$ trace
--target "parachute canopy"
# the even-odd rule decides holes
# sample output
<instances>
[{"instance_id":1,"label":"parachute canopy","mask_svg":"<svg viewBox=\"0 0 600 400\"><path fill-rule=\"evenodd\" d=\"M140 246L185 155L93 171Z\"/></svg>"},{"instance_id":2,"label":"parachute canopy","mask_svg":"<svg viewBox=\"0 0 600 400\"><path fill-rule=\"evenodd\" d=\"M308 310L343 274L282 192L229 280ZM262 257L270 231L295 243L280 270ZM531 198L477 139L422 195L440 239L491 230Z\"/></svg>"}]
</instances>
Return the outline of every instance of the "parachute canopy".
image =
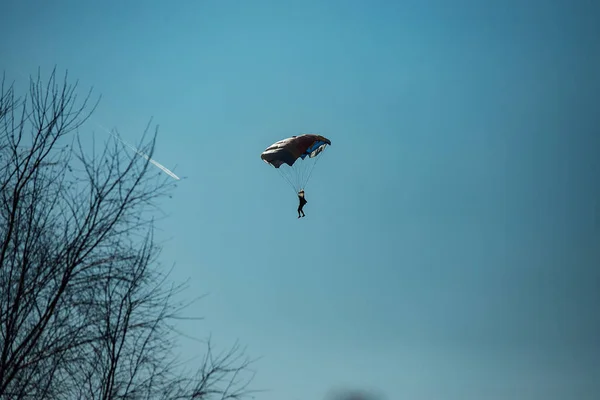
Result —
<instances>
[{"instance_id":1,"label":"parachute canopy","mask_svg":"<svg viewBox=\"0 0 600 400\"><path fill-rule=\"evenodd\" d=\"M305 187L319 158L317 156L329 145L331 145L331 141L323 136L314 134L302 134L304 135L294 136L278 141L267 148L261 155L262 160L276 168L280 173L290 184L296 192Z\"/></svg>"},{"instance_id":2,"label":"parachute canopy","mask_svg":"<svg viewBox=\"0 0 600 400\"><path fill-rule=\"evenodd\" d=\"M277 169L284 163L292 167L297 159L301 157L303 161L308 155L311 159L315 157L328 145L331 145L330 140L320 135L307 134L296 136L278 141L270 146L261 154L261 158L267 163L272 165Z\"/></svg>"}]
</instances>

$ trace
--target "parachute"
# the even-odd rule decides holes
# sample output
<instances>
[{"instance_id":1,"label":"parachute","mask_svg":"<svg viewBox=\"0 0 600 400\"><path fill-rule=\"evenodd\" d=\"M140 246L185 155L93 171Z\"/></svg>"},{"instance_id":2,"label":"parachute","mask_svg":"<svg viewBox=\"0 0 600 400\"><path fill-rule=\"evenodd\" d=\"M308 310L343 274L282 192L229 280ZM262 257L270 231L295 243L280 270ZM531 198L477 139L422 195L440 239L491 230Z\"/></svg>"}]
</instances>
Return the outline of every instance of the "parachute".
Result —
<instances>
[{"instance_id":1,"label":"parachute","mask_svg":"<svg viewBox=\"0 0 600 400\"><path fill-rule=\"evenodd\" d=\"M305 188L312 174L313 169L320 158L319 156L327 146L332 144L330 140L322 136L314 134L305 134L298 136L294 136L279 141L271 145L261 154L261 158L264 162L273 166L291 186L296 193Z\"/></svg>"}]
</instances>

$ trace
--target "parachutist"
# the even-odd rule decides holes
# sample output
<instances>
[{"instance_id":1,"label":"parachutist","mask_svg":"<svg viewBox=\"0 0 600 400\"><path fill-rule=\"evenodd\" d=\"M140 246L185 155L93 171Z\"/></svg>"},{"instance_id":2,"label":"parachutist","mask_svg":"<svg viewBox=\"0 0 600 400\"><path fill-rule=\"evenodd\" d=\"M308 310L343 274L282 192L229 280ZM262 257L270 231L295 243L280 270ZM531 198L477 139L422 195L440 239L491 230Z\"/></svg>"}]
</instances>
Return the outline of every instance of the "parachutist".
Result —
<instances>
[{"instance_id":1,"label":"parachutist","mask_svg":"<svg viewBox=\"0 0 600 400\"><path fill-rule=\"evenodd\" d=\"M304 217L305 215L303 208L307 201L305 198L304 194L304 190L300 190L300 191L298 194L299 201L298 212L298 218ZM301 214L302 212L302 216Z\"/></svg>"},{"instance_id":2,"label":"parachutist","mask_svg":"<svg viewBox=\"0 0 600 400\"><path fill-rule=\"evenodd\" d=\"M266 163L274 167L288 182L299 197L298 218L304 217L305 215L303 208L307 202L304 196L304 190L300 188L305 187L309 179L318 160L322 157L320 155L326 147L331 145L331 141L327 138L320 135L312 134L304 134L297 136L293 136L276 142L269 146L261 154L261 159Z\"/></svg>"}]
</instances>

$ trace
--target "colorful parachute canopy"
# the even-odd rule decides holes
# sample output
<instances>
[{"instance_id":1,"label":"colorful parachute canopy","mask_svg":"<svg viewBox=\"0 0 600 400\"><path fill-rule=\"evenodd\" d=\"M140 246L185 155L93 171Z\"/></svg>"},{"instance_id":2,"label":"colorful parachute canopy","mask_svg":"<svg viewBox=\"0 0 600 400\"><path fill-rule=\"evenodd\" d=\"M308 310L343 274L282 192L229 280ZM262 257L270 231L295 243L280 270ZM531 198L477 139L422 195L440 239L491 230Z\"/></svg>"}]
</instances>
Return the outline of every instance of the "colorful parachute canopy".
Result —
<instances>
[{"instance_id":1,"label":"colorful parachute canopy","mask_svg":"<svg viewBox=\"0 0 600 400\"><path fill-rule=\"evenodd\" d=\"M285 163L292 167L298 158L304 159L308 156L312 158L316 157L327 145L331 145L331 141L323 136L312 134L305 134L298 136L293 136L290 138L284 139L275 143L270 146L261 154L261 158L267 163L273 165L276 169Z\"/></svg>"},{"instance_id":2,"label":"colorful parachute canopy","mask_svg":"<svg viewBox=\"0 0 600 400\"><path fill-rule=\"evenodd\" d=\"M267 148L261 155L261 159L268 164L272 165L288 182L296 192L305 187L319 158L321 157L316 157L329 145L331 145L331 141L323 136L314 134L302 134L304 135L294 136L278 141Z\"/></svg>"}]
</instances>

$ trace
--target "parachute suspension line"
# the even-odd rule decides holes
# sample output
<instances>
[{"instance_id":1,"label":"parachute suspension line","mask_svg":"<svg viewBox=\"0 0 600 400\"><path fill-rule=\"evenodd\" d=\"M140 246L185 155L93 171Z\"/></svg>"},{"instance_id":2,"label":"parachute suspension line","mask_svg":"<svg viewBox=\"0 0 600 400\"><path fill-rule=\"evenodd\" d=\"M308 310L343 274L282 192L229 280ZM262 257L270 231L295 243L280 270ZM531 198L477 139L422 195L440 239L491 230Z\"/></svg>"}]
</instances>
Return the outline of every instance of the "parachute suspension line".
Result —
<instances>
[{"instance_id":1,"label":"parachute suspension line","mask_svg":"<svg viewBox=\"0 0 600 400\"><path fill-rule=\"evenodd\" d=\"M296 195L301 189L305 189L315 169L316 165L322 156L321 153L314 158L298 159L293 166L283 165L279 168L277 168L278 172L288 183L292 188ZM326 148L325 148L320 152L322 153Z\"/></svg>"},{"instance_id":2,"label":"parachute suspension line","mask_svg":"<svg viewBox=\"0 0 600 400\"><path fill-rule=\"evenodd\" d=\"M318 155L316 158L315 162L313 163L312 164L307 177L305 181L303 182L305 183L304 185L305 187L308 183L316 165L322 156L323 155ZM322 153L326 150L327 146L326 146L321 150L321 154Z\"/></svg>"},{"instance_id":3,"label":"parachute suspension line","mask_svg":"<svg viewBox=\"0 0 600 400\"><path fill-rule=\"evenodd\" d=\"M300 190L298 189L297 188L298 184L293 182L291 176L292 174L290 173L288 177L288 175L282 168L288 169L291 171L291 167L285 166L283 166L279 168L276 168L279 174L288 182L295 194Z\"/></svg>"},{"instance_id":4,"label":"parachute suspension line","mask_svg":"<svg viewBox=\"0 0 600 400\"><path fill-rule=\"evenodd\" d=\"M297 191L304 188L302 187L305 182L304 177L305 179L305 174L307 167L309 163L309 160L303 159L305 160L299 159L296 162L297 166L296 183L297 188L296 186Z\"/></svg>"},{"instance_id":5,"label":"parachute suspension line","mask_svg":"<svg viewBox=\"0 0 600 400\"><path fill-rule=\"evenodd\" d=\"M305 189L312 175L319 160L323 155L320 154L328 147L325 143L329 143L329 139L314 135L302 135L295 139L296 137L285 139L274 144L261 154L261 158L271 165L271 161L278 160L280 165L277 169L279 174L285 179L292 188L296 195L301 189ZM298 157L290 159L288 154L286 159L281 159L279 154L283 154L289 146L294 146L289 143L299 143L303 143L302 146L306 145L313 150L309 153L305 153ZM309 146L315 146L316 141L309 145L310 141L314 139L321 140L320 146L314 149ZM288 162L291 162L293 166L289 166Z\"/></svg>"}]
</instances>

